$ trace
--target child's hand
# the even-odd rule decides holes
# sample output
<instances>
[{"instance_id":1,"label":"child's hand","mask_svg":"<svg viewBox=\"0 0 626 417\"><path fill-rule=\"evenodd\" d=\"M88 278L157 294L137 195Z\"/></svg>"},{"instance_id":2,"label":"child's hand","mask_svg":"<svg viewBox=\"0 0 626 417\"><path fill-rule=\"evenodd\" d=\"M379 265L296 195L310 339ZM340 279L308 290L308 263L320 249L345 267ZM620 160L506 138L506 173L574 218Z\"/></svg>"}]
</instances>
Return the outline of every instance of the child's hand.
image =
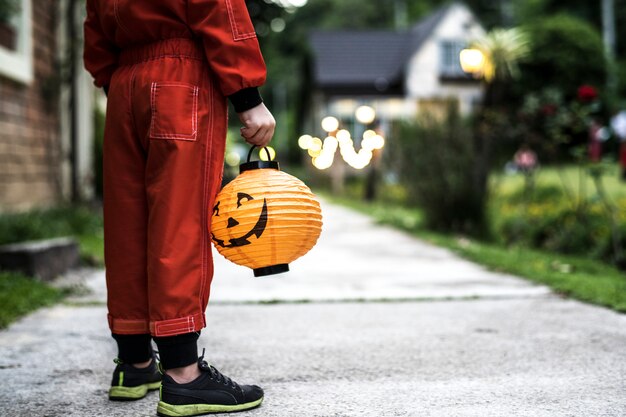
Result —
<instances>
[{"instance_id":1,"label":"child's hand","mask_svg":"<svg viewBox=\"0 0 626 417\"><path fill-rule=\"evenodd\" d=\"M238 114L240 120L244 125L241 129L241 135L249 144L264 147L270 142L274 134L276 122L273 116L263 103L262 103L257 106Z\"/></svg>"}]
</instances>

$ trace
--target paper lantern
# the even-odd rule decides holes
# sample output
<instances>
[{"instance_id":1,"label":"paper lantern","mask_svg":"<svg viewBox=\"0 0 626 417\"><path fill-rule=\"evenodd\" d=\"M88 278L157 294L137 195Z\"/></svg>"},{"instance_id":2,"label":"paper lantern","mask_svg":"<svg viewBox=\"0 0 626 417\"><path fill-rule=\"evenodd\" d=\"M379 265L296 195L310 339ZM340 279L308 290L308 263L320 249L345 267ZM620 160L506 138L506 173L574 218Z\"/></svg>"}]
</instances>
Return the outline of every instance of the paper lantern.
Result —
<instances>
[{"instance_id":1,"label":"paper lantern","mask_svg":"<svg viewBox=\"0 0 626 417\"><path fill-rule=\"evenodd\" d=\"M254 145L248 155L247 162L240 166L240 175L224 187L217 196L211 219L212 240L219 253L234 263L252 268L256 277L286 272L290 269L288 264L305 254L315 245L321 232L322 218L320 205L311 191L302 181L280 170L278 161L250 161Z\"/></svg>"}]
</instances>

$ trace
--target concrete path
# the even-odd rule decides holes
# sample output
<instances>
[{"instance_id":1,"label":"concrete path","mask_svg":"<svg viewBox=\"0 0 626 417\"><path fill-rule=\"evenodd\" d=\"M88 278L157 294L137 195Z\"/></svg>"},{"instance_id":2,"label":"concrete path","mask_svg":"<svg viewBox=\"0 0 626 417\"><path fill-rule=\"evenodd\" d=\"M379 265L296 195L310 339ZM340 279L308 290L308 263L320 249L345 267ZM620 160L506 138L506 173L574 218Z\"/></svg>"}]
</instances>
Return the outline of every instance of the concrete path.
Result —
<instances>
[{"instance_id":1,"label":"concrete path","mask_svg":"<svg viewBox=\"0 0 626 417\"><path fill-rule=\"evenodd\" d=\"M199 343L207 348L209 361L240 382L257 382L267 390L263 407L245 414L251 416L442 416L626 416L626 316L552 295L547 289L510 276L493 273L397 231L374 225L367 217L325 203L325 229L318 246L305 257L292 264L290 273L269 278L253 278L251 271L230 264L217 255L211 305L207 309L208 326ZM0 416L155 416L157 393L135 403L110 403L105 399L116 349L108 335L102 271L80 274L90 292L61 305L34 313L0 334Z\"/></svg>"}]
</instances>

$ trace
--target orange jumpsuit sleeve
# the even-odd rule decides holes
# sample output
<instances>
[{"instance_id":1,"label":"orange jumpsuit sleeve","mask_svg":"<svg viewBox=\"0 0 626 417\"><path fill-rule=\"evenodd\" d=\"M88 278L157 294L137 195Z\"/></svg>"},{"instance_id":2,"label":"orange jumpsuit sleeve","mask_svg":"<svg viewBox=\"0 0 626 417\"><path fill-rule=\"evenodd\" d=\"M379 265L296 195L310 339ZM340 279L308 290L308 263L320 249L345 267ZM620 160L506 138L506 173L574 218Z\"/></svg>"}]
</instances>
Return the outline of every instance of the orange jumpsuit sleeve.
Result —
<instances>
[{"instance_id":1,"label":"orange jumpsuit sleeve","mask_svg":"<svg viewBox=\"0 0 626 417\"><path fill-rule=\"evenodd\" d=\"M192 32L201 39L209 64L219 81L221 91L226 96L233 96L235 93L249 91L264 84L266 79L266 67L260 49L254 28L246 7L245 0L188 0L187 20Z\"/></svg>"},{"instance_id":2,"label":"orange jumpsuit sleeve","mask_svg":"<svg viewBox=\"0 0 626 417\"><path fill-rule=\"evenodd\" d=\"M101 23L98 16L96 3L92 0L86 0L87 16L84 25L84 47L83 58L85 67L93 76L95 85L99 87L104 87L108 86L112 75L117 66L119 50L111 40L107 38L102 29Z\"/></svg>"}]
</instances>

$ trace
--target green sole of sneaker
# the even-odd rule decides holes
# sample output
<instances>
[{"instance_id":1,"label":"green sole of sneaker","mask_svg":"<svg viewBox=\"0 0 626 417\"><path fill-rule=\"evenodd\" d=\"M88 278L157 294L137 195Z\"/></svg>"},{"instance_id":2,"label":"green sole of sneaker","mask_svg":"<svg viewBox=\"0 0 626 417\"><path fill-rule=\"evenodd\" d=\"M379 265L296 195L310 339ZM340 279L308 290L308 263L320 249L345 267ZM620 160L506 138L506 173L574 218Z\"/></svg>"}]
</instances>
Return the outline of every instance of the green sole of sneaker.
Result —
<instances>
[{"instance_id":1,"label":"green sole of sneaker","mask_svg":"<svg viewBox=\"0 0 626 417\"><path fill-rule=\"evenodd\" d=\"M156 383L145 384L135 387L114 386L110 388L109 393L109 399L115 401L130 401L142 399L146 396L148 391L152 390L156 390L160 388L161 382L154 382Z\"/></svg>"},{"instance_id":2,"label":"green sole of sneaker","mask_svg":"<svg viewBox=\"0 0 626 417\"><path fill-rule=\"evenodd\" d=\"M204 404L176 405L171 405L164 402L160 401L157 408L157 415L164 417L171 417L194 416L215 413L224 413L248 410L259 406L263 402L263 397L258 400L251 402L242 404L234 405Z\"/></svg>"}]
</instances>

